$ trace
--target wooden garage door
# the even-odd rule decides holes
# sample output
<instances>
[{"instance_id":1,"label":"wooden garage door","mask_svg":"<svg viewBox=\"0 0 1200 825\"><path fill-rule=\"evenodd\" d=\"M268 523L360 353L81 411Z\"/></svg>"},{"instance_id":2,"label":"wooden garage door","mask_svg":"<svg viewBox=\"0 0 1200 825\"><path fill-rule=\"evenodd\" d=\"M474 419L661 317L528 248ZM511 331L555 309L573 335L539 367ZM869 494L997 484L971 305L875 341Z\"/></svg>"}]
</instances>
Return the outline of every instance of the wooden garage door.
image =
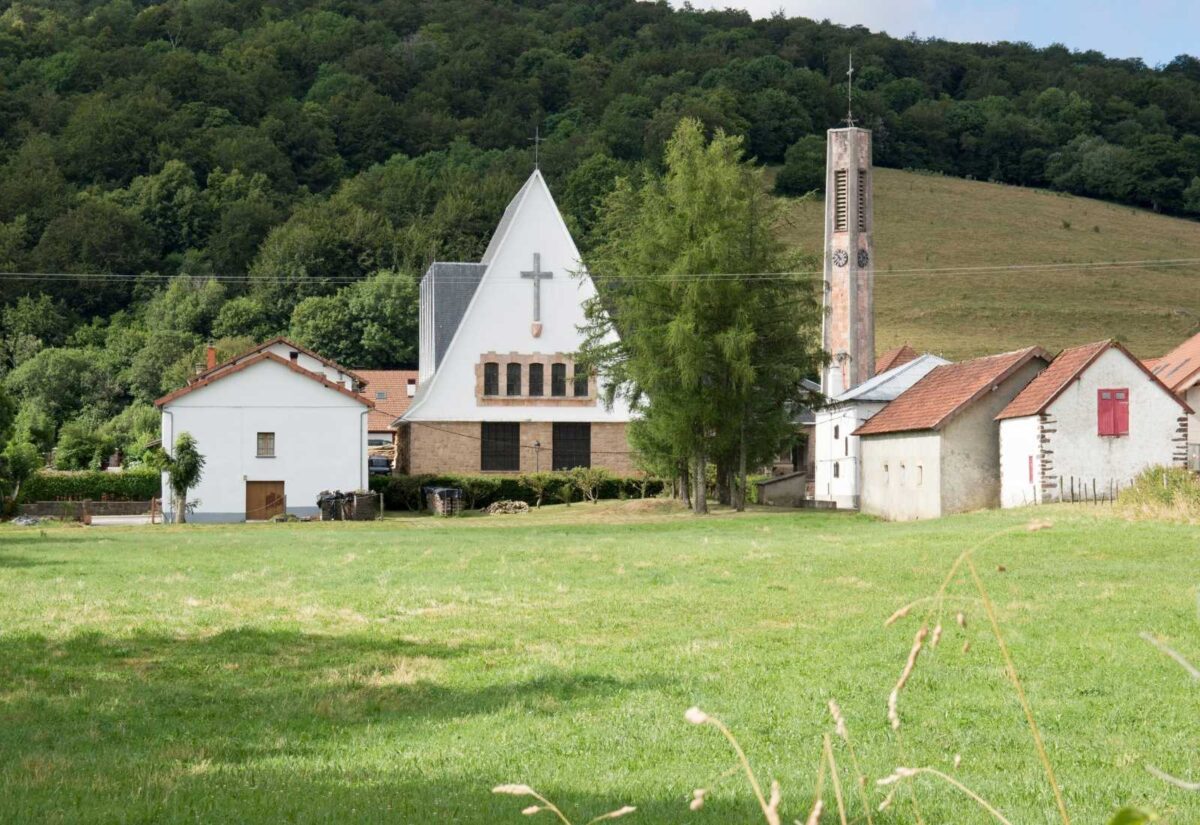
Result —
<instances>
[{"instance_id":1,"label":"wooden garage door","mask_svg":"<svg viewBox=\"0 0 1200 825\"><path fill-rule=\"evenodd\" d=\"M246 481L246 519L250 521L269 519L285 512L284 481Z\"/></svg>"}]
</instances>

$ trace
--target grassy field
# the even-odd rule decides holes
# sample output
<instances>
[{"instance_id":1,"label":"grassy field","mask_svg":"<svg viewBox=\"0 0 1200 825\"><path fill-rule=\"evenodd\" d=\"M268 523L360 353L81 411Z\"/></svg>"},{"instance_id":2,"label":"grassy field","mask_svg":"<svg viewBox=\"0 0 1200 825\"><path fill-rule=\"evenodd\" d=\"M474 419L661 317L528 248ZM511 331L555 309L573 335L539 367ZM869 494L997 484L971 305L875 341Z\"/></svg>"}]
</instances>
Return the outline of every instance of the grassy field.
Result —
<instances>
[{"instance_id":1,"label":"grassy field","mask_svg":"<svg viewBox=\"0 0 1200 825\"><path fill-rule=\"evenodd\" d=\"M732 725L761 776L783 782L785 822L806 816L829 698L843 706L865 770L874 780L901 764L934 766L955 773L1021 825L1059 821L981 608L961 582L951 590L968 619L966 634L951 622L940 647L922 657L901 701L903 750L886 722L886 699L909 650L919 611L886 630L882 623L898 606L934 591L959 551L999 530L1012 529L977 555L1076 823L1100 823L1122 803L1143 803L1177 824L1200 821L1200 796L1169 787L1143 770L1147 761L1184 776L1200 776L1200 685L1137 635L1151 630L1200 660L1198 534L1193 526L1121 521L1096 508L991 513L895 526L841 514L765 512L694 519L647 501L549 508L529 516L439 520L410 517L363 525L300 524L170 528L0 527L0 822L261 822L518 823L524 800L490 794L497 782L528 782L558 801L579 823L626 802L640 807L630 823L761 823L744 781L717 778L734 760L715 730L685 724L682 711L696 704ZM921 779L915 787L925 821L938 824L988 821L952 789ZM698 785L714 789L705 810L689 813L690 791ZM875 817L877 823L912 822L912 809L903 805ZM1022 527L1035 515L1054 527L1033 533Z\"/></svg>"},{"instance_id":2,"label":"grassy field","mask_svg":"<svg viewBox=\"0 0 1200 825\"><path fill-rule=\"evenodd\" d=\"M1021 272L997 274L901 274L895 270L998 265L1200 258L1200 222L1166 217L1142 210L1051 192L886 169L876 169L877 344L880 352L906 342L922 350L960 358L1039 344L1051 349L1117 336L1142 357L1161 355L1200 328L1200 265L1061 272ZM787 237L809 251L821 250L822 202L792 202Z\"/></svg>"}]
</instances>

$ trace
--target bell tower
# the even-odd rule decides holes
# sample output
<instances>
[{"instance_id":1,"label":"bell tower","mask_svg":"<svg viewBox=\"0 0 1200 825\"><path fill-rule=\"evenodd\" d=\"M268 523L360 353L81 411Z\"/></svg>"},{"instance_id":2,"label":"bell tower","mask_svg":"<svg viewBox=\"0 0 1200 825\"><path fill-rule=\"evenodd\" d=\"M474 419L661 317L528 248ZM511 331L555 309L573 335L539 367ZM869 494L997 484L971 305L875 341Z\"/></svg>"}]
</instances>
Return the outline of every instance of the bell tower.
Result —
<instances>
[{"instance_id":1,"label":"bell tower","mask_svg":"<svg viewBox=\"0 0 1200 825\"><path fill-rule=\"evenodd\" d=\"M824 265L823 272L823 347L831 359L822 376L822 391L828 397L833 397L862 383L873 376L875 355L873 301L874 264L872 158L871 131L851 126L827 131L827 151Z\"/></svg>"}]
</instances>

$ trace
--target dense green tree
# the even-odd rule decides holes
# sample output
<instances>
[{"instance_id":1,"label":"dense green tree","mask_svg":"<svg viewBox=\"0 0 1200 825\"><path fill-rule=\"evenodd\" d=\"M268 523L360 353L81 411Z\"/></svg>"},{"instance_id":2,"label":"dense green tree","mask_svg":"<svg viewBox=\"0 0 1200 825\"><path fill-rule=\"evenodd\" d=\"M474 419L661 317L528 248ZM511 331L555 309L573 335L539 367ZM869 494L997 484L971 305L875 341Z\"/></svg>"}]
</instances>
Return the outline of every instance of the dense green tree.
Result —
<instances>
[{"instance_id":1,"label":"dense green tree","mask_svg":"<svg viewBox=\"0 0 1200 825\"><path fill-rule=\"evenodd\" d=\"M787 149L784 166L778 171L775 182L775 192L784 195L802 195L812 191L823 192L825 187L826 141L822 136L806 135Z\"/></svg>"},{"instance_id":2,"label":"dense green tree","mask_svg":"<svg viewBox=\"0 0 1200 825\"><path fill-rule=\"evenodd\" d=\"M199 483L206 461L205 457L199 452L196 440L190 433L182 432L177 438L170 453L161 449L149 456L151 465L167 473L173 498L174 523L182 523L186 522L187 500L187 492Z\"/></svg>"},{"instance_id":3,"label":"dense green tree","mask_svg":"<svg viewBox=\"0 0 1200 825\"><path fill-rule=\"evenodd\" d=\"M27 441L18 441L14 440L8 442L0 456L3 460L4 473L10 486L10 495L13 499L17 499L20 493L20 487L35 471L42 467L44 463L43 456L36 446Z\"/></svg>"},{"instance_id":4,"label":"dense green tree","mask_svg":"<svg viewBox=\"0 0 1200 825\"><path fill-rule=\"evenodd\" d=\"M18 366L5 377L5 388L24 404L29 402L43 409L55 423L60 423L85 410L92 410L106 416L116 413L121 397L118 380L107 368L108 362L102 351L91 349L50 348L41 351Z\"/></svg>"},{"instance_id":5,"label":"dense green tree","mask_svg":"<svg viewBox=\"0 0 1200 825\"><path fill-rule=\"evenodd\" d=\"M820 316L808 282L798 279L763 278L754 273L787 271L790 260L774 233L775 203L765 195L762 176L742 160L741 139L718 132L709 143L699 120L683 120L666 148L666 174L634 182L624 178L608 198L589 266L605 289L588 307L589 327L582 360L603 372L642 414L631 426L635 442L658 468L691 464L694 510L705 512L706 465L712 460L725 480L732 479L736 504L744 505L747 467L757 466L774 454L792 431L791 414L806 396L801 380L821 365L815 338Z\"/></svg>"},{"instance_id":6,"label":"dense green tree","mask_svg":"<svg viewBox=\"0 0 1200 825\"><path fill-rule=\"evenodd\" d=\"M102 462L117 448L114 440L100 431L95 420L89 417L68 422L61 427L53 455L54 468L60 470L100 470Z\"/></svg>"}]
</instances>

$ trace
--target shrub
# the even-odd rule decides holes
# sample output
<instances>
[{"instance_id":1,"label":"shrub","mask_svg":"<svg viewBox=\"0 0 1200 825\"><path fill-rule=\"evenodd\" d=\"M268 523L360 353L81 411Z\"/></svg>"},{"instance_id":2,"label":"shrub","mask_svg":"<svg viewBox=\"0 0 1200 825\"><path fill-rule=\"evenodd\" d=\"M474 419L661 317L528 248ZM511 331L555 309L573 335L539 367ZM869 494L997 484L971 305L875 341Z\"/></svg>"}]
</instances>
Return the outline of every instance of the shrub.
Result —
<instances>
[{"instance_id":1,"label":"shrub","mask_svg":"<svg viewBox=\"0 0 1200 825\"><path fill-rule=\"evenodd\" d=\"M132 470L116 473L97 471L58 471L45 470L34 473L22 486L19 499L24 502L67 500L144 501L161 496L161 478L158 472L146 470Z\"/></svg>"},{"instance_id":2,"label":"shrub","mask_svg":"<svg viewBox=\"0 0 1200 825\"><path fill-rule=\"evenodd\" d=\"M425 507L423 488L431 486L457 487L463 489L464 506L470 508L482 508L498 500L522 501L533 506L548 499L563 500L561 488L565 485L573 495L577 487L568 473L541 473L519 476L436 475L430 474L371 477L370 490L384 494L384 506L389 510L419 511ZM594 491L596 499L641 498L660 495L664 488L662 480L639 477L614 477L603 471L597 471L603 474Z\"/></svg>"},{"instance_id":3,"label":"shrub","mask_svg":"<svg viewBox=\"0 0 1200 825\"><path fill-rule=\"evenodd\" d=\"M1145 470L1135 478L1129 487L1121 491L1119 498L1120 503L1153 515L1163 515L1172 514L1184 517L1200 517L1200 483L1195 474L1185 468L1156 466Z\"/></svg>"},{"instance_id":4,"label":"shrub","mask_svg":"<svg viewBox=\"0 0 1200 825\"><path fill-rule=\"evenodd\" d=\"M583 499L594 504L598 499L600 486L611 477L607 471L601 468L590 468L578 467L571 470L568 474L571 482L580 493ZM622 490L618 489L618 497L622 497Z\"/></svg>"}]
</instances>

